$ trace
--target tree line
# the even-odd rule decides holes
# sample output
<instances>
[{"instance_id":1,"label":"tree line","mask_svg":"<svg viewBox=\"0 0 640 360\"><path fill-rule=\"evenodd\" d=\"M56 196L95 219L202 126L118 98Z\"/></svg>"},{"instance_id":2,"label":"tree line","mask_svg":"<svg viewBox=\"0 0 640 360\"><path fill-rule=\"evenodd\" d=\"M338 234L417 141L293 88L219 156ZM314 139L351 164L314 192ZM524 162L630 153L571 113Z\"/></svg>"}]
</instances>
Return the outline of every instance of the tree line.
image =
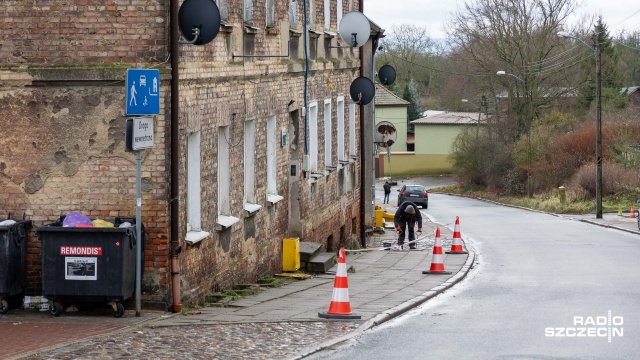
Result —
<instances>
[{"instance_id":1,"label":"tree line","mask_svg":"<svg viewBox=\"0 0 640 360\"><path fill-rule=\"evenodd\" d=\"M602 49L602 91L604 144L606 148L604 161L625 171L638 171L635 158L640 140L640 133L630 121L637 120L637 111L628 110L629 96L620 89L640 85L640 31L631 29L612 33L604 19L596 16L585 18L570 27L568 20L577 13L578 3L574 0L467 0L446 21L447 42L431 39L425 28L407 24L391 26L376 59L378 67L388 63L397 70L397 79L390 90L411 103L407 121L417 119L424 110L467 111L482 111L491 115L481 134L462 134L452 149L452 159L461 182L522 194L526 185L532 185L536 191L546 191L556 186L579 183L578 174L593 161L595 131L589 128L595 117L596 83L595 45ZM561 153L579 142L584 149L566 156ZM576 185L583 196L591 196L591 189ZM496 76L497 71L503 71L507 76ZM487 99L486 106L482 106L482 98ZM567 143L566 147L558 146L559 142ZM564 31L569 37L559 36Z\"/></svg>"}]
</instances>

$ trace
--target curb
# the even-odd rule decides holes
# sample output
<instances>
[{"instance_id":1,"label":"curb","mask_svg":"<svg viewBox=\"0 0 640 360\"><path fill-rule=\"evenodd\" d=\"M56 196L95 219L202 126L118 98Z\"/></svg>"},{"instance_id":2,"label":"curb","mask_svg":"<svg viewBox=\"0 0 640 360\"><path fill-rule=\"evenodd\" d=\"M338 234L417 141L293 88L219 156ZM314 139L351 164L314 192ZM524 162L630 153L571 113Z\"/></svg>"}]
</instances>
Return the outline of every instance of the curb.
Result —
<instances>
[{"instance_id":1,"label":"curb","mask_svg":"<svg viewBox=\"0 0 640 360\"><path fill-rule=\"evenodd\" d=\"M586 219L580 219L582 220L577 220L579 221L587 223L594 225L596 225L607 228L613 229L630 233L635 234L640 234L640 231L636 231L627 229L612 225L609 225L601 223Z\"/></svg>"},{"instance_id":2,"label":"curb","mask_svg":"<svg viewBox=\"0 0 640 360\"><path fill-rule=\"evenodd\" d=\"M423 294L418 296L384 312L367 321L350 333L340 337L330 340L319 345L308 349L301 354L288 360L295 360L302 359L315 353L330 347L337 345L360 335L370 329L403 314L452 287L466 277L473 266L476 256L475 251L469 250L466 262L458 272L445 282L429 290Z\"/></svg>"}]
</instances>

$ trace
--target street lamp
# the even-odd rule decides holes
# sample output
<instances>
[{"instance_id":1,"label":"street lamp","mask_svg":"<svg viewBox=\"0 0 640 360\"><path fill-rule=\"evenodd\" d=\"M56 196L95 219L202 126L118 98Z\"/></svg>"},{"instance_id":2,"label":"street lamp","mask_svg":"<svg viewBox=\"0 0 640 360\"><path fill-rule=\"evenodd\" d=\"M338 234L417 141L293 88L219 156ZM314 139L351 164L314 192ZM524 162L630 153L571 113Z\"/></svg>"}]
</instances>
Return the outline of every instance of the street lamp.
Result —
<instances>
[{"instance_id":1,"label":"street lamp","mask_svg":"<svg viewBox=\"0 0 640 360\"><path fill-rule=\"evenodd\" d=\"M466 103L468 103L477 107L478 109L478 115L477 126L476 137L478 136L478 132L480 124L481 112L482 106L486 106L486 97L485 99L483 95L483 105L480 106L472 102L467 99L461 99L461 102Z\"/></svg>"},{"instance_id":2,"label":"street lamp","mask_svg":"<svg viewBox=\"0 0 640 360\"><path fill-rule=\"evenodd\" d=\"M598 34L593 34L593 39L594 43L592 47L582 40L564 31L561 31L556 34L564 38L569 38L577 40L583 45L591 49L596 61L596 69L597 75L596 82L596 219L602 219L602 113L601 90L602 83L601 76L601 58L602 50L601 48Z\"/></svg>"},{"instance_id":3,"label":"street lamp","mask_svg":"<svg viewBox=\"0 0 640 360\"><path fill-rule=\"evenodd\" d=\"M528 141L527 157L528 167L527 172L528 178L527 187L527 191L529 198L533 197L533 193L531 183L532 183L531 166L531 125L527 132L527 143ZM523 83L525 87L525 91L528 91L527 80L521 78L514 74L503 71L497 71L495 75L502 76L508 75L512 77ZM528 104L528 110L531 110L532 99L527 99ZM531 111L527 111L528 120L530 123L532 115Z\"/></svg>"}]
</instances>

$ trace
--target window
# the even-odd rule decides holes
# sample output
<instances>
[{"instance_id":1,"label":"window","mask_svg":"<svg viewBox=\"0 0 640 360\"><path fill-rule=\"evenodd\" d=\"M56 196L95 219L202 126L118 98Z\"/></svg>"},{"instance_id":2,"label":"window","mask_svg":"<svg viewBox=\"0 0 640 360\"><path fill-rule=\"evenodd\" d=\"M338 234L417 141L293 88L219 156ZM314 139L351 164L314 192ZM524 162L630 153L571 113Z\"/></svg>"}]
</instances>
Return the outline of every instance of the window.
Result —
<instances>
[{"instance_id":1,"label":"window","mask_svg":"<svg viewBox=\"0 0 640 360\"><path fill-rule=\"evenodd\" d=\"M187 140L187 230L186 241L192 244L196 243L207 237L210 234L202 231L201 222L201 185L200 181L201 177L200 170L201 165L200 160L201 155L200 131L188 134Z\"/></svg>"},{"instance_id":2,"label":"window","mask_svg":"<svg viewBox=\"0 0 640 360\"><path fill-rule=\"evenodd\" d=\"M343 0L337 0L337 8L336 13L337 21L336 25L338 29L339 27L339 25L343 15L343 10L342 5Z\"/></svg>"},{"instance_id":3,"label":"window","mask_svg":"<svg viewBox=\"0 0 640 360\"><path fill-rule=\"evenodd\" d=\"M356 105L354 102L350 102L349 105L349 153L351 158L353 159L357 158L356 147L356 136L355 132L356 130L355 123L356 115L355 117Z\"/></svg>"},{"instance_id":4,"label":"window","mask_svg":"<svg viewBox=\"0 0 640 360\"><path fill-rule=\"evenodd\" d=\"M244 4L243 15L243 20L246 26L247 25L253 25L253 0L243 0Z\"/></svg>"},{"instance_id":5,"label":"window","mask_svg":"<svg viewBox=\"0 0 640 360\"><path fill-rule=\"evenodd\" d=\"M344 97L340 95L337 99L337 119L338 123L337 134L337 139L338 163L345 163L347 160L345 156L345 135L344 112Z\"/></svg>"},{"instance_id":6,"label":"window","mask_svg":"<svg viewBox=\"0 0 640 360\"><path fill-rule=\"evenodd\" d=\"M268 28L273 27L275 27L276 23L275 6L275 1L277 0L266 0L266 25Z\"/></svg>"},{"instance_id":7,"label":"window","mask_svg":"<svg viewBox=\"0 0 640 360\"><path fill-rule=\"evenodd\" d=\"M308 136L309 142L309 171L313 173L318 173L318 126L317 122L318 114L318 106L317 102L312 102L309 106L309 132Z\"/></svg>"},{"instance_id":8,"label":"window","mask_svg":"<svg viewBox=\"0 0 640 360\"><path fill-rule=\"evenodd\" d=\"M308 24L307 25L312 29L316 28L315 27L315 11L316 13L315 4L315 0L308 0L307 9L309 14L307 20Z\"/></svg>"},{"instance_id":9,"label":"window","mask_svg":"<svg viewBox=\"0 0 640 360\"><path fill-rule=\"evenodd\" d=\"M329 170L333 169L332 156L332 134L331 103L331 99L325 99L324 104L324 116L325 138L325 168Z\"/></svg>"},{"instance_id":10,"label":"window","mask_svg":"<svg viewBox=\"0 0 640 360\"><path fill-rule=\"evenodd\" d=\"M229 21L229 6L228 4L229 0L216 0L217 5L219 9L221 20L221 22L226 23L230 22Z\"/></svg>"},{"instance_id":11,"label":"window","mask_svg":"<svg viewBox=\"0 0 640 360\"><path fill-rule=\"evenodd\" d=\"M218 183L218 216L216 226L216 230L223 230L229 227L238 221L239 219L231 216L230 199L230 165L229 126L223 126L218 128L218 169L217 173Z\"/></svg>"},{"instance_id":12,"label":"window","mask_svg":"<svg viewBox=\"0 0 640 360\"><path fill-rule=\"evenodd\" d=\"M256 203L255 190L255 120L247 120L244 125L244 206L244 212L245 218L254 214L262 207Z\"/></svg>"},{"instance_id":13,"label":"window","mask_svg":"<svg viewBox=\"0 0 640 360\"><path fill-rule=\"evenodd\" d=\"M289 17L290 29L297 30L298 20L297 4L300 2L296 0L289 0L288 17Z\"/></svg>"},{"instance_id":14,"label":"window","mask_svg":"<svg viewBox=\"0 0 640 360\"><path fill-rule=\"evenodd\" d=\"M276 115L269 117L267 121L267 187L267 201L271 203L276 203L282 200L284 198L278 195L277 186L277 150L276 152L277 145L276 122Z\"/></svg>"},{"instance_id":15,"label":"window","mask_svg":"<svg viewBox=\"0 0 640 360\"><path fill-rule=\"evenodd\" d=\"M330 30L331 24L331 0L324 0L324 26L325 30Z\"/></svg>"}]
</instances>

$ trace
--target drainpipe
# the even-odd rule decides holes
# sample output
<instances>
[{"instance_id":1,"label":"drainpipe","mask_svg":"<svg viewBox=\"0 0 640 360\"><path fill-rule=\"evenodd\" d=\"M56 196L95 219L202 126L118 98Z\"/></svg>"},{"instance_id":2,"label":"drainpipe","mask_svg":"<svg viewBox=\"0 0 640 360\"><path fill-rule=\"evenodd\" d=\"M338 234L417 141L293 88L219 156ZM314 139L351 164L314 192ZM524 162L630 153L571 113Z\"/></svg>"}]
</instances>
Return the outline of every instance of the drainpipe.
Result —
<instances>
[{"instance_id":1,"label":"drainpipe","mask_svg":"<svg viewBox=\"0 0 640 360\"><path fill-rule=\"evenodd\" d=\"M361 238L361 246L366 249L366 242L365 221L366 213L365 208L367 204L364 197L366 184L364 180L366 177L366 167L364 166L365 160L363 156L365 151L365 130L363 125L364 123L364 112L362 106L358 105L360 110L359 114L360 116L360 141L361 139L360 148L361 160L360 167L361 165L360 178L360 214L361 224L360 228ZM359 57L360 63L359 76L364 76L363 68L364 54L363 56L362 46L359 49ZM358 8L359 12L363 13L363 0L360 0Z\"/></svg>"},{"instance_id":2,"label":"drainpipe","mask_svg":"<svg viewBox=\"0 0 640 360\"><path fill-rule=\"evenodd\" d=\"M170 134L171 146L170 199L170 247L171 269L172 306L172 310L175 314L182 311L180 289L180 265L178 256L181 251L181 247L179 243L179 135L179 53L178 42L179 38L178 23L178 0L170 0L170 31L171 47L170 51L171 59L171 126Z\"/></svg>"}]
</instances>

